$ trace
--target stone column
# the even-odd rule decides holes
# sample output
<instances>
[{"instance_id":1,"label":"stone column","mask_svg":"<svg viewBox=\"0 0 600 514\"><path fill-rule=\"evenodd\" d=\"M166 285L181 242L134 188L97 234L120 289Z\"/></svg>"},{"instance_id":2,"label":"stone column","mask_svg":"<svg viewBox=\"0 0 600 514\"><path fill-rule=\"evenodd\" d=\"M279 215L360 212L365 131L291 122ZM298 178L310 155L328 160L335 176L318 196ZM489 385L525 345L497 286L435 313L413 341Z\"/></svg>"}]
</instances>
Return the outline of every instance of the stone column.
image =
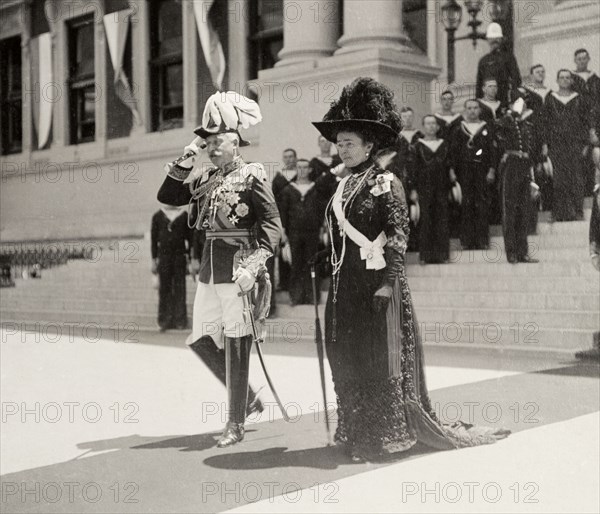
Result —
<instances>
[{"instance_id":1,"label":"stone column","mask_svg":"<svg viewBox=\"0 0 600 514\"><path fill-rule=\"evenodd\" d=\"M184 127L188 129L194 129L198 124L198 103L199 91L198 74L199 44L196 21L192 2L182 2L183 16L183 52L182 56L183 62L183 87L184 109Z\"/></svg>"},{"instance_id":2,"label":"stone column","mask_svg":"<svg viewBox=\"0 0 600 514\"><path fill-rule=\"evenodd\" d=\"M130 24L132 47L132 70L131 87L136 100L138 111L142 120L142 126L138 127L134 125L132 129L132 133L142 133L151 131L151 108L148 63L150 59L150 43L148 5L145 0L129 0L129 6L132 11L132 15L130 19Z\"/></svg>"},{"instance_id":3,"label":"stone column","mask_svg":"<svg viewBox=\"0 0 600 514\"><path fill-rule=\"evenodd\" d=\"M235 91L241 94L247 94L246 89L249 74L248 71L248 43L249 23L247 6L243 0L228 0L228 56L226 57L227 67L227 83L225 89Z\"/></svg>"},{"instance_id":4,"label":"stone column","mask_svg":"<svg viewBox=\"0 0 600 514\"><path fill-rule=\"evenodd\" d=\"M412 52L408 37L403 33L402 14L402 0L344 0L344 34L338 42L341 48L336 52L339 54L367 48L388 48Z\"/></svg>"},{"instance_id":5,"label":"stone column","mask_svg":"<svg viewBox=\"0 0 600 514\"><path fill-rule=\"evenodd\" d=\"M103 2L99 2L95 7L94 14L94 28L95 44L94 48L95 58L95 70L94 68L96 88L95 140L103 145L106 145L107 135L108 90L113 85L108 83L107 74L107 59L109 59L103 18L105 11Z\"/></svg>"},{"instance_id":6,"label":"stone column","mask_svg":"<svg viewBox=\"0 0 600 514\"><path fill-rule=\"evenodd\" d=\"M52 117L52 146L53 150L59 149L70 144L69 123L69 102L68 41L66 24L58 13L49 23L52 35L53 45L53 79L56 83L59 90L54 103ZM59 4L57 13L64 12L65 7Z\"/></svg>"},{"instance_id":7,"label":"stone column","mask_svg":"<svg viewBox=\"0 0 600 514\"><path fill-rule=\"evenodd\" d=\"M27 1L22 4L22 22L21 54L22 64L21 68L22 86L22 157L25 162L29 162L33 148L32 147L33 126L32 103L38 100L32 92L33 88L31 61L31 52L30 48L31 40L31 2Z\"/></svg>"},{"instance_id":8,"label":"stone column","mask_svg":"<svg viewBox=\"0 0 600 514\"><path fill-rule=\"evenodd\" d=\"M284 0L283 14L284 26L284 46L279 55L280 60L275 66L280 66L317 59L331 55L337 48L336 42L339 36L339 0L314 0L310 2L305 2L294 0ZM371 0L362 3L370 4Z\"/></svg>"}]
</instances>

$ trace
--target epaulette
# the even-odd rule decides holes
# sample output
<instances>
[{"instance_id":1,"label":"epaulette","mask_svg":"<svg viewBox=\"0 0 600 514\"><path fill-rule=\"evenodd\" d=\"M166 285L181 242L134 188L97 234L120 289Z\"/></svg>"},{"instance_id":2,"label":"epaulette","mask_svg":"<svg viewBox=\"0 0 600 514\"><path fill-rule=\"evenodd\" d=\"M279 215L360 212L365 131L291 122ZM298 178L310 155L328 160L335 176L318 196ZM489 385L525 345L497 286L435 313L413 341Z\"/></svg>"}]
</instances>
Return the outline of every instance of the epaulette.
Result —
<instances>
[{"instance_id":1,"label":"epaulette","mask_svg":"<svg viewBox=\"0 0 600 514\"><path fill-rule=\"evenodd\" d=\"M240 169L240 173L243 179L246 180L251 176L259 180L263 181L267 181L267 174L262 163L248 163Z\"/></svg>"}]
</instances>

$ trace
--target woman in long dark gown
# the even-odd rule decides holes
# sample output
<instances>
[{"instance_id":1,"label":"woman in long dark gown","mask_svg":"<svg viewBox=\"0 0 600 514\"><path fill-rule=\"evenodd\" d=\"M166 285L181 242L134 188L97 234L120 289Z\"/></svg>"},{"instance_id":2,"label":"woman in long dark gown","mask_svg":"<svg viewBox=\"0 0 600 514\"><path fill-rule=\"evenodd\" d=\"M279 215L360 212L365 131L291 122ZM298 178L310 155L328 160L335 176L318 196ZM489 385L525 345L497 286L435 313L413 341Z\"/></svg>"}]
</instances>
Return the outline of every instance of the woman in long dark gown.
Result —
<instances>
[{"instance_id":1,"label":"woman in long dark gown","mask_svg":"<svg viewBox=\"0 0 600 514\"><path fill-rule=\"evenodd\" d=\"M559 70L557 78L560 91L550 93L546 98L544 110L544 118L546 127L545 138L548 153L554 169L553 178L553 216L556 221L571 221L583 218L583 205L585 185L585 175L583 155L583 151L589 139L589 116L584 98L572 90L572 79L570 70Z\"/></svg>"},{"instance_id":2,"label":"woman in long dark gown","mask_svg":"<svg viewBox=\"0 0 600 514\"><path fill-rule=\"evenodd\" d=\"M391 145L398 132L398 119L391 91L373 79L359 78L346 88L322 121L314 124L324 136L337 144L340 156L351 173L341 181L328 207L327 220L330 228L332 277L326 308L326 349L333 376L338 405L338 422L335 439L345 446L355 463L374 456L408 450L419 441L437 449L447 449L491 443L508 433L459 423L453 426L441 425L433 411L425 383L423 352L404 267L408 223L406 199L400 180L372 159L380 148Z\"/></svg>"}]
</instances>

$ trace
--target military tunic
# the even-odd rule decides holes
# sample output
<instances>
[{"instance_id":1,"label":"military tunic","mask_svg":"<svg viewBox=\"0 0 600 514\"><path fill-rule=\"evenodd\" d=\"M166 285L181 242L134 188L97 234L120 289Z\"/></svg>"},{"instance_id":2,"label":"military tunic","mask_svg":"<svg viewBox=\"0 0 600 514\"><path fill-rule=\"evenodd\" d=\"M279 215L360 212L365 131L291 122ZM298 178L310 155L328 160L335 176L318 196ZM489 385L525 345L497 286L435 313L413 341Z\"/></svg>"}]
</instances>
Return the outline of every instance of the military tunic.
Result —
<instances>
[{"instance_id":1,"label":"military tunic","mask_svg":"<svg viewBox=\"0 0 600 514\"><path fill-rule=\"evenodd\" d=\"M168 174L158 193L158 201L174 205L197 204L189 212L198 212L197 218L190 220L193 225L205 231L206 239L200 264L199 284L194 305L193 341L210 334L218 345L222 327L227 337L241 337L250 333L250 328L244 322L242 314L243 305L237 285L232 282L232 276L239 266L246 267L254 271L264 265L279 243L282 232L281 222L273 194L262 165L258 163L245 163L240 157L223 167L206 170L201 176L185 183L191 171L175 165Z\"/></svg>"}]
</instances>

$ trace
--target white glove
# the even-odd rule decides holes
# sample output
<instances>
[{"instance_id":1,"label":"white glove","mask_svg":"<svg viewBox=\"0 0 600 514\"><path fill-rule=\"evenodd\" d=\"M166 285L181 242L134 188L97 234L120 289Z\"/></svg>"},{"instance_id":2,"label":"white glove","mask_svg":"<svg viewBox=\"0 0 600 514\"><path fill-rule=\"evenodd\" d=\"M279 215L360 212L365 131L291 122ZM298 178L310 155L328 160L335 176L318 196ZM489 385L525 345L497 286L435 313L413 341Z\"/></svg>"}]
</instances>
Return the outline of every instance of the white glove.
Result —
<instances>
[{"instance_id":1,"label":"white glove","mask_svg":"<svg viewBox=\"0 0 600 514\"><path fill-rule=\"evenodd\" d=\"M245 268L239 267L233 276L232 279L240 288L243 292L247 292L251 290L254 286L256 279L255 275Z\"/></svg>"},{"instance_id":2,"label":"white glove","mask_svg":"<svg viewBox=\"0 0 600 514\"><path fill-rule=\"evenodd\" d=\"M184 148L183 155L193 151L195 155L194 155L183 161L178 166L185 168L189 168L193 167L196 158L200 153L200 148L199 146L201 142L201 138L197 137L188 145Z\"/></svg>"}]
</instances>

